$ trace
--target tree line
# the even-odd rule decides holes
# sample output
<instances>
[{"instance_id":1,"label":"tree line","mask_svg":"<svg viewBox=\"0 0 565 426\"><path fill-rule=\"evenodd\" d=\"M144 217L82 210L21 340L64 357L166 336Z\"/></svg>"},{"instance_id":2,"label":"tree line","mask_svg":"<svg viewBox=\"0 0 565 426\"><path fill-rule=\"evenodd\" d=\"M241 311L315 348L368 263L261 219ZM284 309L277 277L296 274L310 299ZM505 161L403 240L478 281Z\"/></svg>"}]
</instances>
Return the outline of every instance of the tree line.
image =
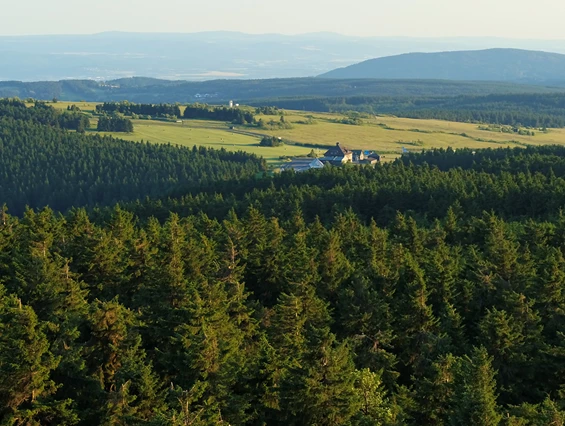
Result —
<instances>
[{"instance_id":1,"label":"tree line","mask_svg":"<svg viewBox=\"0 0 565 426\"><path fill-rule=\"evenodd\" d=\"M558 146L509 149L459 150L433 150L420 154L407 154L394 163L386 163L374 168L353 168L326 167L315 173L294 174L286 172L269 179L244 179L237 181L210 182L195 190L184 187L172 193L172 197L128 206L137 214L165 219L171 210L183 216L197 213L202 210L215 217L223 217L232 209L241 215L249 206L256 206L264 214L291 215L297 205L308 221L318 217L324 222L329 221L335 214L351 209L364 220L373 219L382 227L395 218L396 211L410 211L417 219L432 223L456 202L467 215L478 216L484 211L493 211L500 217L510 220L528 217L545 219L552 218L565 203L565 149ZM219 193L224 195L220 204L215 196Z\"/></svg>"},{"instance_id":2,"label":"tree line","mask_svg":"<svg viewBox=\"0 0 565 426\"><path fill-rule=\"evenodd\" d=\"M216 107L203 104L196 103L187 105L185 111L184 109L183 117L189 119L205 119L210 120L225 121L240 125L251 124L255 123L255 119L252 112L239 108Z\"/></svg>"},{"instance_id":3,"label":"tree line","mask_svg":"<svg viewBox=\"0 0 565 426\"><path fill-rule=\"evenodd\" d=\"M271 147L278 147L284 145L284 143L281 138L273 136L265 136L261 139L260 146Z\"/></svg>"},{"instance_id":4,"label":"tree line","mask_svg":"<svg viewBox=\"0 0 565 426\"><path fill-rule=\"evenodd\" d=\"M272 98L267 101L259 101L263 104L275 105L280 108L324 112L340 112L355 111L373 114L393 114L400 117L428 119L437 119L462 122L470 122L539 128L547 127L560 128L565 127L565 93L554 93L538 94L501 94L479 95L441 96L361 96L339 97L301 97L278 99Z\"/></svg>"},{"instance_id":5,"label":"tree line","mask_svg":"<svg viewBox=\"0 0 565 426\"><path fill-rule=\"evenodd\" d=\"M126 117L121 116L117 115L111 116L100 116L98 120L97 131L104 132L119 132L130 133L134 131L134 127L132 121Z\"/></svg>"},{"instance_id":6,"label":"tree line","mask_svg":"<svg viewBox=\"0 0 565 426\"><path fill-rule=\"evenodd\" d=\"M175 104L138 104L125 101L120 102L105 102L102 104L96 105L96 111L101 114L103 113L108 114L119 113L130 116L134 115L141 115L157 117L173 116L174 117L182 117L180 107Z\"/></svg>"},{"instance_id":7,"label":"tree line","mask_svg":"<svg viewBox=\"0 0 565 426\"><path fill-rule=\"evenodd\" d=\"M249 124L253 124L255 121L254 114L246 109L221 107L198 103L188 104L182 114L179 105L175 104L137 104L126 101L121 102L106 102L96 106L96 111L101 114L107 114L112 115L118 113L130 116L134 114L158 117L165 117L167 116L190 119L199 119L225 121L240 125Z\"/></svg>"},{"instance_id":8,"label":"tree line","mask_svg":"<svg viewBox=\"0 0 565 426\"><path fill-rule=\"evenodd\" d=\"M257 107L255 110L255 114L258 115L262 114L265 115L284 115L285 111L278 108L279 107L273 106L260 106L262 107Z\"/></svg>"}]
</instances>

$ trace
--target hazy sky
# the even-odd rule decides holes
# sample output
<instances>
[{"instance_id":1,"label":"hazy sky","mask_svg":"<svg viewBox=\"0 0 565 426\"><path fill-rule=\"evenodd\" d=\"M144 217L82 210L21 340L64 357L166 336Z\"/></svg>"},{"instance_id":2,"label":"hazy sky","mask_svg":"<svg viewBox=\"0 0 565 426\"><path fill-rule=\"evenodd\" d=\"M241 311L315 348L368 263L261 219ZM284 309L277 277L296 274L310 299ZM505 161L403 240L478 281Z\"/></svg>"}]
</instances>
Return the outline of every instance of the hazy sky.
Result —
<instances>
[{"instance_id":1,"label":"hazy sky","mask_svg":"<svg viewBox=\"0 0 565 426\"><path fill-rule=\"evenodd\" d=\"M519 38L565 39L565 0L311 0L172 0L166 1L144 0L98 0L91 2L76 0L0 0L2 5L0 35L31 34L80 34L107 31L164 32L191 32L215 30L231 30L252 33L280 33L291 34L322 31L330 31L353 35L371 36L493 36Z\"/></svg>"}]
</instances>

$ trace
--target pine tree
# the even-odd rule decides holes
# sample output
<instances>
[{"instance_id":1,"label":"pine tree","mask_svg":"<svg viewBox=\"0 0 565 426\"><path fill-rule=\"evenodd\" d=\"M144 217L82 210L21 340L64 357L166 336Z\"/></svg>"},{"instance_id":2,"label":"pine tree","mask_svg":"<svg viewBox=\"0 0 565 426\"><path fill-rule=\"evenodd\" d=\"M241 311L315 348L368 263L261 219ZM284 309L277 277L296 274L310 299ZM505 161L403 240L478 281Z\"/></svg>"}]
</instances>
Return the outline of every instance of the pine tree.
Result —
<instances>
[{"instance_id":1,"label":"pine tree","mask_svg":"<svg viewBox=\"0 0 565 426\"><path fill-rule=\"evenodd\" d=\"M141 319L144 325L140 331L152 357L159 370L171 371L175 368L171 366L171 341L175 332L175 327L186 322L188 318L188 304L195 291L195 284L190 282L187 277L185 255L189 249L185 227L181 223L178 215L172 214L163 227L155 222L150 222L147 229L148 241L150 245L158 247L158 251L152 256L148 260L139 290L133 300L133 304L141 310Z\"/></svg>"},{"instance_id":2,"label":"pine tree","mask_svg":"<svg viewBox=\"0 0 565 426\"><path fill-rule=\"evenodd\" d=\"M341 241L336 231L330 231L324 239L321 246L319 260L320 289L319 293L325 299L330 302L334 302L339 288L342 282L347 281L353 271L353 269L341 248Z\"/></svg>"},{"instance_id":3,"label":"pine tree","mask_svg":"<svg viewBox=\"0 0 565 426\"><path fill-rule=\"evenodd\" d=\"M548 248L541 258L535 293L536 307L544 321L544 334L550 343L554 343L558 333L565 333L565 292L562 285L565 280L565 260L560 250L556 248Z\"/></svg>"},{"instance_id":4,"label":"pine tree","mask_svg":"<svg viewBox=\"0 0 565 426\"><path fill-rule=\"evenodd\" d=\"M450 411L450 407L454 396L455 367L458 359L449 353L445 355L441 355L431 363L424 376L416 377L414 381L414 399L419 403L417 411L414 416L420 424L445 424Z\"/></svg>"},{"instance_id":5,"label":"pine tree","mask_svg":"<svg viewBox=\"0 0 565 426\"><path fill-rule=\"evenodd\" d=\"M44 326L43 330L50 344L48 353L57 359L57 366L50 375L58 387L57 393L52 399L52 404L65 404L68 399L80 399L82 391L72 389L79 383L86 379L84 370L83 349L85 337L83 333L87 324L88 306L86 285L79 280L78 276L72 269L71 261L61 256L61 246L67 241L63 231L64 221L55 218L48 209L38 213L29 211L24 219L21 237L13 252L13 264L14 280L10 283L26 304L31 305ZM62 412L68 410L61 408Z\"/></svg>"},{"instance_id":6,"label":"pine tree","mask_svg":"<svg viewBox=\"0 0 565 426\"><path fill-rule=\"evenodd\" d=\"M398 303L401 309L398 313L400 327L396 332L398 341L404 349L403 360L405 364L417 368L419 363L425 362L426 354L433 352L438 341L438 322L428 301L429 293L422 270L410 254L406 253L403 268L400 273L399 282L399 295L402 299Z\"/></svg>"},{"instance_id":7,"label":"pine tree","mask_svg":"<svg viewBox=\"0 0 565 426\"><path fill-rule=\"evenodd\" d=\"M360 413L355 416L356 420L356 424L363 425L369 425L380 424L378 425L392 424L392 411L386 393L382 384L381 376L382 372L373 372L369 369L364 369L356 372L356 387L361 403Z\"/></svg>"},{"instance_id":8,"label":"pine tree","mask_svg":"<svg viewBox=\"0 0 565 426\"><path fill-rule=\"evenodd\" d=\"M519 406L510 407L507 417L506 424L513 426L530 425L539 426L552 425L561 426L565 425L565 412L559 404L547 397L541 404L533 404L525 403Z\"/></svg>"},{"instance_id":9,"label":"pine tree","mask_svg":"<svg viewBox=\"0 0 565 426\"><path fill-rule=\"evenodd\" d=\"M14 233L14 228L16 224L16 220L9 215L6 205L3 205L0 209L0 285L3 284L10 273L12 261L11 249L14 245L16 236Z\"/></svg>"},{"instance_id":10,"label":"pine tree","mask_svg":"<svg viewBox=\"0 0 565 426\"><path fill-rule=\"evenodd\" d=\"M56 385L50 378L51 372L57 367L59 360L50 353L48 340L43 330L44 325L40 323L32 308L22 304L21 300L13 296L6 296L4 288L0 288L0 417L11 424L18 423L20 418L24 417L35 425L45 410L40 407L49 401L48 397L56 392Z\"/></svg>"},{"instance_id":11,"label":"pine tree","mask_svg":"<svg viewBox=\"0 0 565 426\"><path fill-rule=\"evenodd\" d=\"M99 406L94 405L90 407L93 422L95 418L102 424L122 424L128 421L149 419L163 407L159 393L159 386L153 373L151 364L146 360L146 354L142 347L141 337L135 328L139 326L138 320L133 312L129 310L115 300L107 302L96 301L93 305L90 319L91 325L92 340L87 350L88 367L92 374L92 378L97 380L99 384L98 391L95 395Z\"/></svg>"},{"instance_id":12,"label":"pine tree","mask_svg":"<svg viewBox=\"0 0 565 426\"><path fill-rule=\"evenodd\" d=\"M452 404L452 411L449 417L449 423L453 425L495 426L499 425L502 418L497 405L495 374L491 366L492 360L484 347L473 349L472 355L460 358L456 366L455 387Z\"/></svg>"},{"instance_id":13,"label":"pine tree","mask_svg":"<svg viewBox=\"0 0 565 426\"><path fill-rule=\"evenodd\" d=\"M356 366L378 370L382 370L383 379L389 389L394 389L398 375L395 367L397 362L396 356L393 352L394 330L393 326L394 316L388 298L384 295L380 285L382 281L376 277L372 282L361 274L354 276L350 285L341 289L336 307L335 319L339 337L347 336L354 350Z\"/></svg>"},{"instance_id":14,"label":"pine tree","mask_svg":"<svg viewBox=\"0 0 565 426\"><path fill-rule=\"evenodd\" d=\"M291 409L300 421L307 424L326 425L340 425L349 423L353 416L361 409L361 401L359 395L354 388L355 372L349 349L344 343L336 344L334 336L326 329L309 328L308 333L308 352L304 358L304 364L298 377L298 387L294 399L291 403Z\"/></svg>"},{"instance_id":15,"label":"pine tree","mask_svg":"<svg viewBox=\"0 0 565 426\"><path fill-rule=\"evenodd\" d=\"M513 312L500 311L495 308L488 310L480 325L481 334L480 341L494 357L493 365L498 371L499 383L502 389L501 400L508 403L516 403L511 396L518 394L522 398L534 399L540 398L543 394L534 383L543 370L543 364L539 363L539 355L546 348L541 339L541 329L540 320L536 312L532 309L533 301L528 301L523 295L509 294L508 300L514 304Z\"/></svg>"},{"instance_id":16,"label":"pine tree","mask_svg":"<svg viewBox=\"0 0 565 426\"><path fill-rule=\"evenodd\" d=\"M463 350L465 343L465 334L461 316L457 311L455 304L457 303L456 296L456 282L462 269L462 255L459 247L450 250L442 238L436 247L427 251L423 265L426 275L426 283L430 291L430 302L438 319L441 332L445 333L450 339L454 347Z\"/></svg>"},{"instance_id":17,"label":"pine tree","mask_svg":"<svg viewBox=\"0 0 565 426\"><path fill-rule=\"evenodd\" d=\"M271 379L271 384L265 391L265 397L269 396L272 407L277 407L280 411L277 424L294 424L301 416L304 408L302 400L305 396L299 395L300 389L305 392L306 386L305 382L308 370L306 362L307 352L312 346L308 339L308 332L312 336L316 336L316 330L323 330L328 333L327 325L330 319L327 311L327 307L315 294L314 288L309 284L294 283L290 286L293 292L289 294L283 293L274 309L269 330L269 342L276 351L265 368L273 372ZM269 422L273 422L274 418L270 418ZM333 339L333 336L327 337Z\"/></svg>"}]
</instances>

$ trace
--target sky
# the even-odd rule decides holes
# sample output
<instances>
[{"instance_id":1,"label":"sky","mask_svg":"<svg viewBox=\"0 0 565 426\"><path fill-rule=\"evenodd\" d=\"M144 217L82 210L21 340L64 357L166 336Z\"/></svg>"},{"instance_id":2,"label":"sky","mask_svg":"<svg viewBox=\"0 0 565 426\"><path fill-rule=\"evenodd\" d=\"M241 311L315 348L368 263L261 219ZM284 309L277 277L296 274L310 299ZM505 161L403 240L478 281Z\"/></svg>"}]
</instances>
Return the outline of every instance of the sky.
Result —
<instances>
[{"instance_id":1,"label":"sky","mask_svg":"<svg viewBox=\"0 0 565 426\"><path fill-rule=\"evenodd\" d=\"M90 34L107 31L152 32L193 32L222 30L255 33L297 34L310 32L329 31L348 35L365 36L448 37L481 36L530 39L565 39L565 26L562 21L565 14L565 0L430 0L285 0L281 1L253 0L173 0L158 2L151 0L97 0L93 3L74 0L0 0L2 18L0 28L0 35L53 34Z\"/></svg>"}]
</instances>

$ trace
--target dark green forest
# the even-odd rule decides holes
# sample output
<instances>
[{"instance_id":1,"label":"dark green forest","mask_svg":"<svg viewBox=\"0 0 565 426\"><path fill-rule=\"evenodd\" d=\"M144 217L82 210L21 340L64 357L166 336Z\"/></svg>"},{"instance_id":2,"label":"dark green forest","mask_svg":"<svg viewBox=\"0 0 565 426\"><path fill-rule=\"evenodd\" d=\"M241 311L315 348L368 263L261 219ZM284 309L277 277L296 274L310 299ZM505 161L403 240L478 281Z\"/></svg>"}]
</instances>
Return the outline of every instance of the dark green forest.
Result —
<instances>
[{"instance_id":1,"label":"dark green forest","mask_svg":"<svg viewBox=\"0 0 565 426\"><path fill-rule=\"evenodd\" d=\"M376 114L391 114L401 117L427 119L437 119L464 122L470 122L525 126L537 128L546 127L560 128L565 127L565 95L561 94L504 94L445 96L364 96L340 97L309 97L286 98L253 101L250 105L275 105L280 108L310 111L327 112L340 112L355 111Z\"/></svg>"},{"instance_id":2,"label":"dark green forest","mask_svg":"<svg viewBox=\"0 0 565 426\"><path fill-rule=\"evenodd\" d=\"M103 114L114 114L118 113L130 116L137 115L155 117L162 117L179 118L212 120L232 122L239 125L252 124L256 121L251 111L238 108L231 108L215 106L211 106L207 104L197 103L188 104L185 109L183 114L181 114L179 105L163 104L137 104L126 101L121 102L106 102L101 105L96 105L96 112Z\"/></svg>"},{"instance_id":3,"label":"dark green forest","mask_svg":"<svg viewBox=\"0 0 565 426\"><path fill-rule=\"evenodd\" d=\"M134 127L132 121L125 117L117 115L111 116L100 116L98 122L97 127L97 131L104 132L119 132L130 133L134 131Z\"/></svg>"},{"instance_id":4,"label":"dark green forest","mask_svg":"<svg viewBox=\"0 0 565 426\"><path fill-rule=\"evenodd\" d=\"M140 77L132 77L104 82L89 80L69 80L38 82L0 81L0 97L33 98L47 100L55 98L66 101L119 102L126 99L132 102L148 104L160 103L193 102L226 103L230 100L239 100L241 104L254 100L295 97L342 97L361 96L424 97L527 93L564 93L563 87L550 87L502 82L398 79L337 79L315 78L292 78L237 80L213 80L200 82L165 80Z\"/></svg>"},{"instance_id":5,"label":"dark green forest","mask_svg":"<svg viewBox=\"0 0 565 426\"><path fill-rule=\"evenodd\" d=\"M254 123L255 119L252 113L238 108L215 107L204 104L195 103L187 105L183 114L183 117L187 119L206 119L211 120L226 121L241 125Z\"/></svg>"},{"instance_id":6,"label":"dark green forest","mask_svg":"<svg viewBox=\"0 0 565 426\"><path fill-rule=\"evenodd\" d=\"M125 101L121 102L105 102L100 105L96 105L96 111L99 113L105 113L110 114L115 113L119 113L130 116L134 114L159 117L171 116L176 117L181 117L180 109L178 105L160 104L137 104Z\"/></svg>"},{"instance_id":7,"label":"dark green forest","mask_svg":"<svg viewBox=\"0 0 565 426\"><path fill-rule=\"evenodd\" d=\"M7 117L17 120L31 121L36 124L44 125L77 131L83 134L90 126L90 120L87 116L75 110L59 111L46 104L41 102L37 102L32 106L28 108L24 102L16 99L0 99L0 118Z\"/></svg>"},{"instance_id":8,"label":"dark green forest","mask_svg":"<svg viewBox=\"0 0 565 426\"><path fill-rule=\"evenodd\" d=\"M104 205L112 205L119 201L134 200L150 196L162 196L184 185L193 185L225 179L238 179L254 175L266 169L265 160L240 152L236 153L195 147L191 149L167 145L128 142L107 136L82 134L61 129L50 121L43 121L44 115L51 117L53 107L27 108L30 115L20 115L20 110L26 108L22 103L21 108L13 108L12 117L6 116L0 118L0 202L6 202L11 212L18 215L22 214L26 206L36 208L48 205L58 211L65 211L72 207Z\"/></svg>"},{"instance_id":9,"label":"dark green forest","mask_svg":"<svg viewBox=\"0 0 565 426\"><path fill-rule=\"evenodd\" d=\"M307 173L257 177L262 161L242 154L130 143L107 138L94 138L29 121L4 118L0 121L2 162L14 166L0 175L25 189L31 172L60 157L53 167L75 188L72 169L100 173L92 164L103 164L111 175L127 178L137 171L141 183L145 166L163 176L194 162L198 167L168 188L170 196L158 196L158 187L149 200L112 202L134 192L117 193L95 209L58 207L55 200L59 183L42 191L50 208L14 210L14 201L0 195L7 206L0 210L0 419L5 425L559 425L565 422L565 212L565 147L486 150L438 150L404 156L396 162L375 167L327 168ZM36 150L20 157L5 148L28 146ZM162 159L155 165L147 157Z\"/></svg>"}]
</instances>

